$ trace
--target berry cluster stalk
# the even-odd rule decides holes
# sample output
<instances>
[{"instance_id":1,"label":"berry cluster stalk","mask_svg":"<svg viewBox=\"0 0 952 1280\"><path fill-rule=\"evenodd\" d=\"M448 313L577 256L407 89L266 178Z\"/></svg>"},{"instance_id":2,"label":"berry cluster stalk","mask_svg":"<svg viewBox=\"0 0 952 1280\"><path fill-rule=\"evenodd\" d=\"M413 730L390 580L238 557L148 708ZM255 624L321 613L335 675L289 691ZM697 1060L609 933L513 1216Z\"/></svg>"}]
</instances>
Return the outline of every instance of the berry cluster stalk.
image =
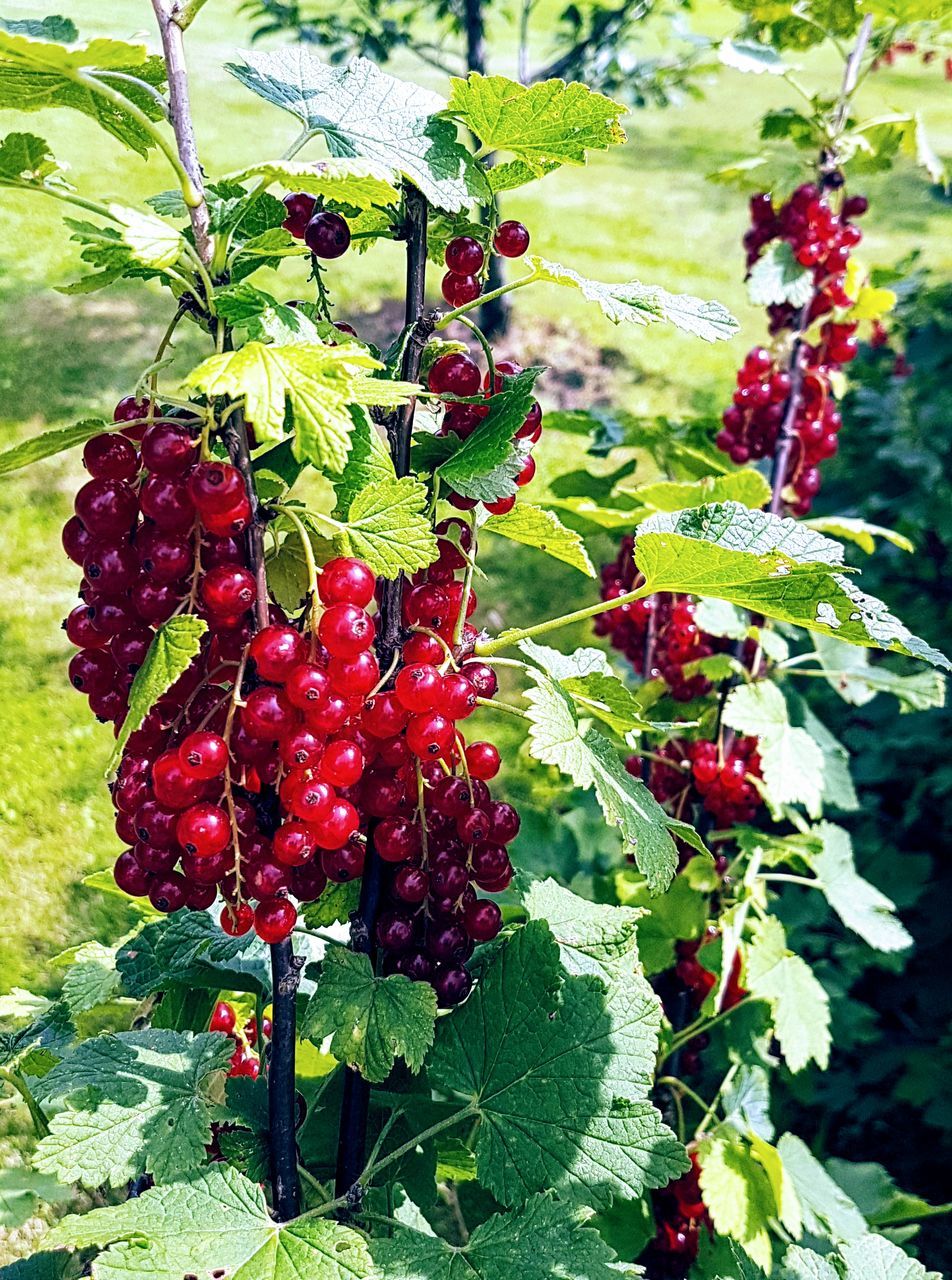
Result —
<instances>
[{"instance_id":1,"label":"berry cluster stalk","mask_svg":"<svg viewBox=\"0 0 952 1280\"><path fill-rule=\"evenodd\" d=\"M433 330L433 318L424 315L425 272L427 257L427 203L421 193L406 183L404 194L406 253L406 285L405 322L407 333L399 377L413 383L419 379L423 350ZM369 1082L355 1070L346 1067L340 1121L335 1194L349 1198L348 1207L357 1208L360 1198L359 1178L364 1165L370 1092ZM375 960L375 934L382 890L383 862L373 845L371 830L357 911L352 918L351 947ZM378 605L379 613L377 652L381 671L388 670L401 645L403 576L382 582ZM410 467L410 446L415 404L412 400L389 415L386 426L392 460L398 477L408 474Z\"/></svg>"}]
</instances>

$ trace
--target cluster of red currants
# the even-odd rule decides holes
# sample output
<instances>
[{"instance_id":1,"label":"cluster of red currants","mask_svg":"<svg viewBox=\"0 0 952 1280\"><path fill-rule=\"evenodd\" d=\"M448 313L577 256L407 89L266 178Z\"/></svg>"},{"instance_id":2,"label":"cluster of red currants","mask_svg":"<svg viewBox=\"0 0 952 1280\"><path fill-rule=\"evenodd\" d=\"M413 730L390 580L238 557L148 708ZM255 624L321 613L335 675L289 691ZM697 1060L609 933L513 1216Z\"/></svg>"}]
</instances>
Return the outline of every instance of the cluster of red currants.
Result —
<instances>
[{"instance_id":1,"label":"cluster of red currants","mask_svg":"<svg viewBox=\"0 0 952 1280\"><path fill-rule=\"evenodd\" d=\"M293 193L283 197L287 215L282 225L295 239L303 240L312 254L319 258L330 260L338 258L344 254L351 243L351 232L346 220L338 213L320 208L315 197L305 193Z\"/></svg>"},{"instance_id":2,"label":"cluster of red currants","mask_svg":"<svg viewBox=\"0 0 952 1280\"><path fill-rule=\"evenodd\" d=\"M452 433L465 440L490 413L492 398L504 389L503 377L516 377L523 372L522 366L511 360L499 361L495 366L495 376L491 386L489 372L483 375L474 360L465 353L451 352L436 358L428 373L428 387L436 395L442 397L480 397L486 403L475 403L445 399L439 434L445 436ZM538 401L533 400L526 418L513 435L521 452L522 465L513 482L517 490L529 484L535 475L536 465L530 451L542 435L542 411ZM501 515L511 511L517 498L514 493L484 504L490 514ZM478 506L477 500L450 492L448 499L451 505L464 512Z\"/></svg>"},{"instance_id":3,"label":"cluster of red currants","mask_svg":"<svg viewBox=\"0 0 952 1280\"><path fill-rule=\"evenodd\" d=\"M683 1280L698 1255L700 1232L706 1229L713 1239L713 1225L703 1200L699 1180L700 1166L696 1152L690 1153L692 1168L661 1190L652 1193L652 1205L656 1228L655 1236L640 1260L648 1268L647 1273L657 1280Z\"/></svg>"},{"instance_id":4,"label":"cluster of red currants","mask_svg":"<svg viewBox=\"0 0 952 1280\"><path fill-rule=\"evenodd\" d=\"M254 1079L259 1075L261 1063L256 1047L258 1040L258 1027L256 1018L252 1015L239 1029L236 1008L226 1001L218 1001L210 1019L209 1030L227 1035L233 1042L235 1047L231 1057L228 1077L246 1076ZM272 1029L271 1021L267 1016L262 1018L261 1033L262 1041L270 1040Z\"/></svg>"},{"instance_id":5,"label":"cluster of red currants","mask_svg":"<svg viewBox=\"0 0 952 1280\"><path fill-rule=\"evenodd\" d=\"M703 739L691 742L683 739L670 739L654 753L668 763L655 762L650 770L649 785L655 798L678 816L702 806L722 829L751 821L762 803L754 780L762 778L758 741L755 737L736 737L721 758L717 743ZM627 761L627 767L637 777L641 772L641 759L635 755Z\"/></svg>"},{"instance_id":6,"label":"cluster of red currants","mask_svg":"<svg viewBox=\"0 0 952 1280\"><path fill-rule=\"evenodd\" d=\"M760 346L750 351L740 369L731 405L724 412L716 444L738 464L774 455L781 432L794 435L797 443L790 456L784 481L794 491L790 509L797 515L807 514L822 482L818 464L836 454L841 418L832 392L833 375L855 358L858 350L855 322L825 320L814 344L799 338L793 348L795 363ZM769 306L770 332L773 336L789 329L800 335L810 324L838 308L849 308L853 302L844 289L850 253L863 237L853 220L866 212L869 203L862 195L843 198L838 214L816 186L805 183L776 211L769 195L762 193L751 198L752 227L744 236L748 269L756 262L766 245L779 238L790 244L799 265L813 272L813 294L803 309L786 302ZM790 400L796 380L797 398L791 410Z\"/></svg>"},{"instance_id":7,"label":"cluster of red currants","mask_svg":"<svg viewBox=\"0 0 952 1280\"><path fill-rule=\"evenodd\" d=\"M454 309L475 301L481 294L486 255L483 245L472 236L462 235L449 240L445 252L444 259L447 271L442 280L441 289L444 299ZM500 223L493 234L492 248L500 256L510 258L522 257L527 251L530 241L529 232L521 222L510 220Z\"/></svg>"},{"instance_id":8,"label":"cluster of red currants","mask_svg":"<svg viewBox=\"0 0 952 1280\"><path fill-rule=\"evenodd\" d=\"M465 998L471 982L464 964L476 941L490 941L502 925L498 905L475 894L504 890L513 875L506 847L520 829L515 809L492 801L486 784L501 767L497 750L488 742L465 743L456 726L497 689L492 668L463 656L473 650L475 594L455 575L466 566L472 531L457 517L436 526L438 556L403 595L403 623L409 632L391 688L385 689L374 648L376 577L357 559L332 559L320 572L315 627L306 635L272 604L269 624L255 633L251 612L257 590L239 535L251 520L244 478L227 462L200 461L195 421L152 418L150 404L123 401L116 411L125 429L91 439L83 456L93 478L80 490L63 538L67 553L84 568L83 601L66 619L67 635L81 649L70 662L70 681L88 695L93 713L120 726L128 709L128 690L159 626L176 612L192 609L209 624L196 659L129 738L112 791L119 837L129 846L114 866L118 885L164 912L209 909L221 891L223 930L237 937L252 929L269 944L283 940L297 923L297 903L318 899L328 883L354 880L363 870L369 840L388 867L389 902L376 934L388 969L431 981L444 1005Z\"/></svg>"},{"instance_id":9,"label":"cluster of red currants","mask_svg":"<svg viewBox=\"0 0 952 1280\"><path fill-rule=\"evenodd\" d=\"M667 593L658 593L639 600L618 606L596 616L594 628L597 635L610 637L612 646L624 654L636 672L648 678L660 678L665 681L673 698L681 702L704 696L711 690L710 681L701 673L685 674L685 667L728 647L725 642L702 631L695 621L696 604L690 596ZM634 560L634 538L629 534L622 538L616 560L603 565L601 572L601 598L607 602L614 601L633 590L640 575ZM651 633L651 670L646 672L644 666L649 629Z\"/></svg>"}]
</instances>

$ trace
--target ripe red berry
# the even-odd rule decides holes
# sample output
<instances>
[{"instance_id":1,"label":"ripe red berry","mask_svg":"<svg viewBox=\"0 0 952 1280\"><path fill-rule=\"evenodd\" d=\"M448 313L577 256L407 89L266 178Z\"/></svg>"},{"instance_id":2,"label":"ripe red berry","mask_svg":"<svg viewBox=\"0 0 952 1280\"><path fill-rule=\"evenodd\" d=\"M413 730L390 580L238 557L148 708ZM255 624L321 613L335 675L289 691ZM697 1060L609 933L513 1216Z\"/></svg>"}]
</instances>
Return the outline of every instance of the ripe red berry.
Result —
<instances>
[{"instance_id":1,"label":"ripe red berry","mask_svg":"<svg viewBox=\"0 0 952 1280\"><path fill-rule=\"evenodd\" d=\"M218 461L205 461L197 465L189 474L187 485L189 494L196 508L205 516L220 515L228 511L246 497L245 482L239 470L234 466Z\"/></svg>"},{"instance_id":2,"label":"ripe red berry","mask_svg":"<svg viewBox=\"0 0 952 1280\"><path fill-rule=\"evenodd\" d=\"M149 901L156 910L169 915L185 906L187 884L183 876L176 872L171 871L163 875L153 877L148 890Z\"/></svg>"},{"instance_id":3,"label":"ripe red berry","mask_svg":"<svg viewBox=\"0 0 952 1280\"><path fill-rule=\"evenodd\" d=\"M273 897L260 901L254 912L254 924L255 932L261 940L269 944L276 944L289 936L297 920L297 910L287 898Z\"/></svg>"},{"instance_id":4,"label":"ripe red berry","mask_svg":"<svg viewBox=\"0 0 952 1280\"><path fill-rule=\"evenodd\" d=\"M327 562L322 568L318 582L318 592L321 602L326 605L349 604L365 608L373 600L376 584L376 577L366 564L356 558L340 557Z\"/></svg>"},{"instance_id":5,"label":"ripe red berry","mask_svg":"<svg viewBox=\"0 0 952 1280\"><path fill-rule=\"evenodd\" d=\"M153 878L136 860L131 850L126 850L119 857L114 865L113 872L118 887L131 896L136 897L141 897L147 894Z\"/></svg>"},{"instance_id":6,"label":"ripe red berry","mask_svg":"<svg viewBox=\"0 0 952 1280\"><path fill-rule=\"evenodd\" d=\"M348 787L359 781L364 771L364 756L356 743L342 739L328 743L320 762L318 770L321 779L337 787Z\"/></svg>"},{"instance_id":7,"label":"ripe red berry","mask_svg":"<svg viewBox=\"0 0 952 1280\"><path fill-rule=\"evenodd\" d=\"M93 437L87 441L83 451L83 463L93 478L100 478L129 481L135 478L139 468L139 456L134 444L122 434L115 432L107 432Z\"/></svg>"},{"instance_id":8,"label":"ripe red berry","mask_svg":"<svg viewBox=\"0 0 952 1280\"><path fill-rule=\"evenodd\" d=\"M294 730L300 722L298 711L290 702L283 690L272 686L261 686L249 694L241 711L241 725L250 736L268 742L276 742Z\"/></svg>"},{"instance_id":9,"label":"ripe red berry","mask_svg":"<svg viewBox=\"0 0 952 1280\"><path fill-rule=\"evenodd\" d=\"M477 275L483 267L485 255L482 245L472 236L464 235L455 237L447 243L444 255L445 264L451 273L461 275Z\"/></svg>"},{"instance_id":10,"label":"ripe red berry","mask_svg":"<svg viewBox=\"0 0 952 1280\"><path fill-rule=\"evenodd\" d=\"M336 849L342 847L359 830L360 820L358 812L350 802L342 799L336 799L320 819L314 823L312 829L315 842L321 849Z\"/></svg>"},{"instance_id":11,"label":"ripe red berry","mask_svg":"<svg viewBox=\"0 0 952 1280\"><path fill-rule=\"evenodd\" d=\"M234 1030L236 1023L236 1016L234 1008L226 1002L220 1000L216 1005L210 1020L209 1031L220 1032L227 1034Z\"/></svg>"},{"instance_id":12,"label":"ripe red berry","mask_svg":"<svg viewBox=\"0 0 952 1280\"><path fill-rule=\"evenodd\" d=\"M217 734L206 730L191 733L183 740L178 749L178 759L183 772L196 779L209 780L222 776L228 763L228 749L224 739Z\"/></svg>"},{"instance_id":13,"label":"ripe red berry","mask_svg":"<svg viewBox=\"0 0 952 1280\"><path fill-rule=\"evenodd\" d=\"M326 672L315 664L302 663L291 670L285 681L285 692L291 704L306 712L316 709L326 701L331 691L330 679Z\"/></svg>"},{"instance_id":14,"label":"ripe red berry","mask_svg":"<svg viewBox=\"0 0 952 1280\"><path fill-rule=\"evenodd\" d=\"M125 481L108 479L93 479L86 483L77 493L74 504L76 514L87 531L94 537L106 539L118 537L129 532L138 512L138 504L135 492Z\"/></svg>"},{"instance_id":15,"label":"ripe red berry","mask_svg":"<svg viewBox=\"0 0 952 1280\"><path fill-rule=\"evenodd\" d=\"M220 925L223 931L231 936L242 936L248 933L254 922L254 912L249 904L243 902L235 904L226 903L222 910L220 917Z\"/></svg>"},{"instance_id":16,"label":"ripe red berry","mask_svg":"<svg viewBox=\"0 0 952 1280\"><path fill-rule=\"evenodd\" d=\"M140 421L148 416L152 403L147 399L138 400L130 395L120 400L114 409L113 418L115 422L131 423Z\"/></svg>"},{"instance_id":17,"label":"ripe red berry","mask_svg":"<svg viewBox=\"0 0 952 1280\"><path fill-rule=\"evenodd\" d=\"M287 212L287 216L282 224L283 228L298 240L304 239L305 232L314 212L316 201L314 197L306 193L289 193L282 198Z\"/></svg>"},{"instance_id":18,"label":"ripe red berry","mask_svg":"<svg viewBox=\"0 0 952 1280\"><path fill-rule=\"evenodd\" d=\"M506 220L498 226L493 239L493 246L495 251L502 256L512 258L523 256L528 250L530 239L529 232L521 222L514 220Z\"/></svg>"},{"instance_id":19,"label":"ripe red berry","mask_svg":"<svg viewBox=\"0 0 952 1280\"><path fill-rule=\"evenodd\" d=\"M350 659L370 648L375 636L375 626L373 620L364 609L352 604L336 604L329 607L321 617L318 632L320 640L331 655Z\"/></svg>"},{"instance_id":20,"label":"ripe red berry","mask_svg":"<svg viewBox=\"0 0 952 1280\"><path fill-rule=\"evenodd\" d=\"M441 286L442 295L447 303L454 309L464 306L476 300L481 292L481 286L477 277L471 274L458 274L448 271L443 278Z\"/></svg>"},{"instance_id":21,"label":"ripe red berry","mask_svg":"<svg viewBox=\"0 0 952 1280\"><path fill-rule=\"evenodd\" d=\"M503 515L512 510L515 505L516 499L514 495L491 502L485 503L486 510L495 515Z\"/></svg>"},{"instance_id":22,"label":"ripe red berry","mask_svg":"<svg viewBox=\"0 0 952 1280\"><path fill-rule=\"evenodd\" d=\"M209 570L204 576L201 586L201 597L211 613L224 617L240 615L250 608L255 598L255 580L253 574L247 569L233 565L224 565Z\"/></svg>"},{"instance_id":23,"label":"ripe red berry","mask_svg":"<svg viewBox=\"0 0 952 1280\"><path fill-rule=\"evenodd\" d=\"M321 211L314 215L308 223L304 235L305 242L310 250L318 257L326 259L335 259L341 256L350 245L351 234L345 219L338 214L327 211Z\"/></svg>"},{"instance_id":24,"label":"ripe red berry","mask_svg":"<svg viewBox=\"0 0 952 1280\"><path fill-rule=\"evenodd\" d=\"M477 694L475 688L464 673L449 673L443 680L441 699L438 705L448 718L455 721L469 716L477 707Z\"/></svg>"},{"instance_id":25,"label":"ripe red berry","mask_svg":"<svg viewBox=\"0 0 952 1280\"><path fill-rule=\"evenodd\" d=\"M463 965L438 965L430 980L437 996L438 1003L443 1007L451 1007L459 1004L465 999L472 987L472 978Z\"/></svg>"},{"instance_id":26,"label":"ripe red berry","mask_svg":"<svg viewBox=\"0 0 952 1280\"><path fill-rule=\"evenodd\" d=\"M197 443L186 426L168 422L155 422L144 434L141 447L142 463L152 473L175 476L183 475L192 465L196 457Z\"/></svg>"},{"instance_id":27,"label":"ripe red berry","mask_svg":"<svg viewBox=\"0 0 952 1280\"><path fill-rule=\"evenodd\" d=\"M478 900L468 904L464 911L464 920L467 931L473 940L479 942L488 942L497 936L502 925L502 914L499 907L493 902L486 900Z\"/></svg>"},{"instance_id":28,"label":"ripe red berry","mask_svg":"<svg viewBox=\"0 0 952 1280\"><path fill-rule=\"evenodd\" d=\"M431 710L440 702L445 680L436 667L428 664L412 664L403 667L397 674L394 684L394 691L402 704L408 712L419 713Z\"/></svg>"},{"instance_id":29,"label":"ripe red berry","mask_svg":"<svg viewBox=\"0 0 952 1280\"><path fill-rule=\"evenodd\" d=\"M366 697L379 682L380 678L379 664L373 652L368 650L357 654L352 658L332 657L328 664L328 674L335 691L346 697Z\"/></svg>"},{"instance_id":30,"label":"ripe red berry","mask_svg":"<svg viewBox=\"0 0 952 1280\"><path fill-rule=\"evenodd\" d=\"M420 852L421 838L419 827L407 818L397 816L383 819L377 826L373 833L374 846L382 859L394 863L406 862Z\"/></svg>"},{"instance_id":31,"label":"ripe red berry","mask_svg":"<svg viewBox=\"0 0 952 1280\"><path fill-rule=\"evenodd\" d=\"M217 806L204 801L188 807L180 816L176 828L176 835L179 843L186 852L200 858L213 856L225 848L229 841L231 833L228 814Z\"/></svg>"},{"instance_id":32,"label":"ripe red berry","mask_svg":"<svg viewBox=\"0 0 952 1280\"><path fill-rule=\"evenodd\" d=\"M157 802L168 809L181 810L196 803L201 798L204 785L202 781L188 775L181 767L177 751L169 750L158 756L152 767L152 786Z\"/></svg>"},{"instance_id":33,"label":"ripe red berry","mask_svg":"<svg viewBox=\"0 0 952 1280\"><path fill-rule=\"evenodd\" d=\"M469 744L466 748L465 755L467 767L471 777L487 781L495 777L499 772L501 760L498 750L491 743L480 741Z\"/></svg>"},{"instance_id":34,"label":"ripe red berry","mask_svg":"<svg viewBox=\"0 0 952 1280\"><path fill-rule=\"evenodd\" d=\"M458 352L451 352L436 359L429 372L428 383L430 390L439 395L448 394L465 397L474 396L479 393L481 385L481 375L478 367L468 355Z\"/></svg>"},{"instance_id":35,"label":"ripe red berry","mask_svg":"<svg viewBox=\"0 0 952 1280\"><path fill-rule=\"evenodd\" d=\"M291 867L302 865L314 856L315 844L311 833L304 821L292 821L281 824L273 836L273 856L283 865Z\"/></svg>"},{"instance_id":36,"label":"ripe red berry","mask_svg":"<svg viewBox=\"0 0 952 1280\"><path fill-rule=\"evenodd\" d=\"M413 753L422 759L435 759L446 754L455 745L455 732L452 722L436 712L431 711L411 717L408 723L406 733L407 743Z\"/></svg>"},{"instance_id":37,"label":"ripe red berry","mask_svg":"<svg viewBox=\"0 0 952 1280\"><path fill-rule=\"evenodd\" d=\"M170 533L181 534L189 532L194 524L196 511L185 482L179 478L159 475L149 475L141 488L139 493L142 514L155 522L158 528Z\"/></svg>"},{"instance_id":38,"label":"ripe red berry","mask_svg":"<svg viewBox=\"0 0 952 1280\"><path fill-rule=\"evenodd\" d=\"M363 873L366 851L362 844L354 840L350 840L339 849L325 850L321 856L321 866L328 879L336 883L346 883L358 877Z\"/></svg>"},{"instance_id":39,"label":"ripe red berry","mask_svg":"<svg viewBox=\"0 0 952 1280\"><path fill-rule=\"evenodd\" d=\"M249 647L249 656L255 662L259 676L263 679L277 683L283 682L293 669L303 662L306 655L306 644L301 634L289 625L270 625L254 635Z\"/></svg>"}]
</instances>

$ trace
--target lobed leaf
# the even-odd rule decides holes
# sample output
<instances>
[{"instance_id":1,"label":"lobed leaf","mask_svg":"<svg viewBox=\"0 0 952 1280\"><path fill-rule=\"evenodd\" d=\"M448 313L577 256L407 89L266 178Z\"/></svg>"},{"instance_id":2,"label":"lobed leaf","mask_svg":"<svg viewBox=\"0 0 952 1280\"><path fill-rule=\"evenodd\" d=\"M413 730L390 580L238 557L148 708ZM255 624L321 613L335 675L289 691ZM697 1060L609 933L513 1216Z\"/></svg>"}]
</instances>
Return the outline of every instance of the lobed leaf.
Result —
<instances>
[{"instance_id":1,"label":"lobed leaf","mask_svg":"<svg viewBox=\"0 0 952 1280\"><path fill-rule=\"evenodd\" d=\"M787 1064L792 1072L800 1072L812 1059L824 1070L827 1066L831 1041L828 996L804 960L787 949L785 932L779 920L769 916L758 924L747 955L746 984L754 998L767 1000L771 1006L775 1030Z\"/></svg>"},{"instance_id":2,"label":"lobed leaf","mask_svg":"<svg viewBox=\"0 0 952 1280\"><path fill-rule=\"evenodd\" d=\"M413 573L431 563L437 556L436 539L427 515L428 497L425 485L414 476L403 476L364 487L355 496L348 511L346 524L333 539L339 554L353 556L365 561L379 577L395 578L402 572Z\"/></svg>"},{"instance_id":3,"label":"lobed leaf","mask_svg":"<svg viewBox=\"0 0 952 1280\"><path fill-rule=\"evenodd\" d=\"M591 577L595 577L596 573L580 535L564 526L553 512L528 503L518 503L508 512L501 515L493 515L482 525L483 529L540 550Z\"/></svg>"}]
</instances>

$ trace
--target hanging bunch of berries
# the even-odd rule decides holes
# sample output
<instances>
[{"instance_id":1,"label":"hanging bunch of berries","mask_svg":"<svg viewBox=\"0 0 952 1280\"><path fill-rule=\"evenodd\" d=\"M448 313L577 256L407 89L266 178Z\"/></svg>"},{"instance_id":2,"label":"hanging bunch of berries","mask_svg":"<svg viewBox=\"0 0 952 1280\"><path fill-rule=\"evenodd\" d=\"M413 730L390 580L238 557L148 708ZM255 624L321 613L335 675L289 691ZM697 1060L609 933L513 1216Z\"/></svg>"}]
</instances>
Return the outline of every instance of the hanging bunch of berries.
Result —
<instances>
[{"instance_id":1,"label":"hanging bunch of berries","mask_svg":"<svg viewBox=\"0 0 952 1280\"><path fill-rule=\"evenodd\" d=\"M750 203L752 225L743 238L749 273L768 246L780 241L788 244L799 267L812 273L812 290L804 306L781 302L768 306L769 332L776 341L774 348L756 347L749 352L738 373L732 403L724 412L716 444L737 464L775 456L780 436L795 436L783 479L792 514L805 516L821 486L820 464L835 455L842 421L833 392L834 376L858 354L857 323L847 317L854 300L845 290L851 252L863 238L855 221L868 210L866 197L839 195L838 212L832 205L833 194L804 183L777 209L768 193L755 194ZM815 321L834 315L838 309L845 318L824 320L815 342L802 336ZM793 335L792 349L782 341L784 335Z\"/></svg>"}]
</instances>

